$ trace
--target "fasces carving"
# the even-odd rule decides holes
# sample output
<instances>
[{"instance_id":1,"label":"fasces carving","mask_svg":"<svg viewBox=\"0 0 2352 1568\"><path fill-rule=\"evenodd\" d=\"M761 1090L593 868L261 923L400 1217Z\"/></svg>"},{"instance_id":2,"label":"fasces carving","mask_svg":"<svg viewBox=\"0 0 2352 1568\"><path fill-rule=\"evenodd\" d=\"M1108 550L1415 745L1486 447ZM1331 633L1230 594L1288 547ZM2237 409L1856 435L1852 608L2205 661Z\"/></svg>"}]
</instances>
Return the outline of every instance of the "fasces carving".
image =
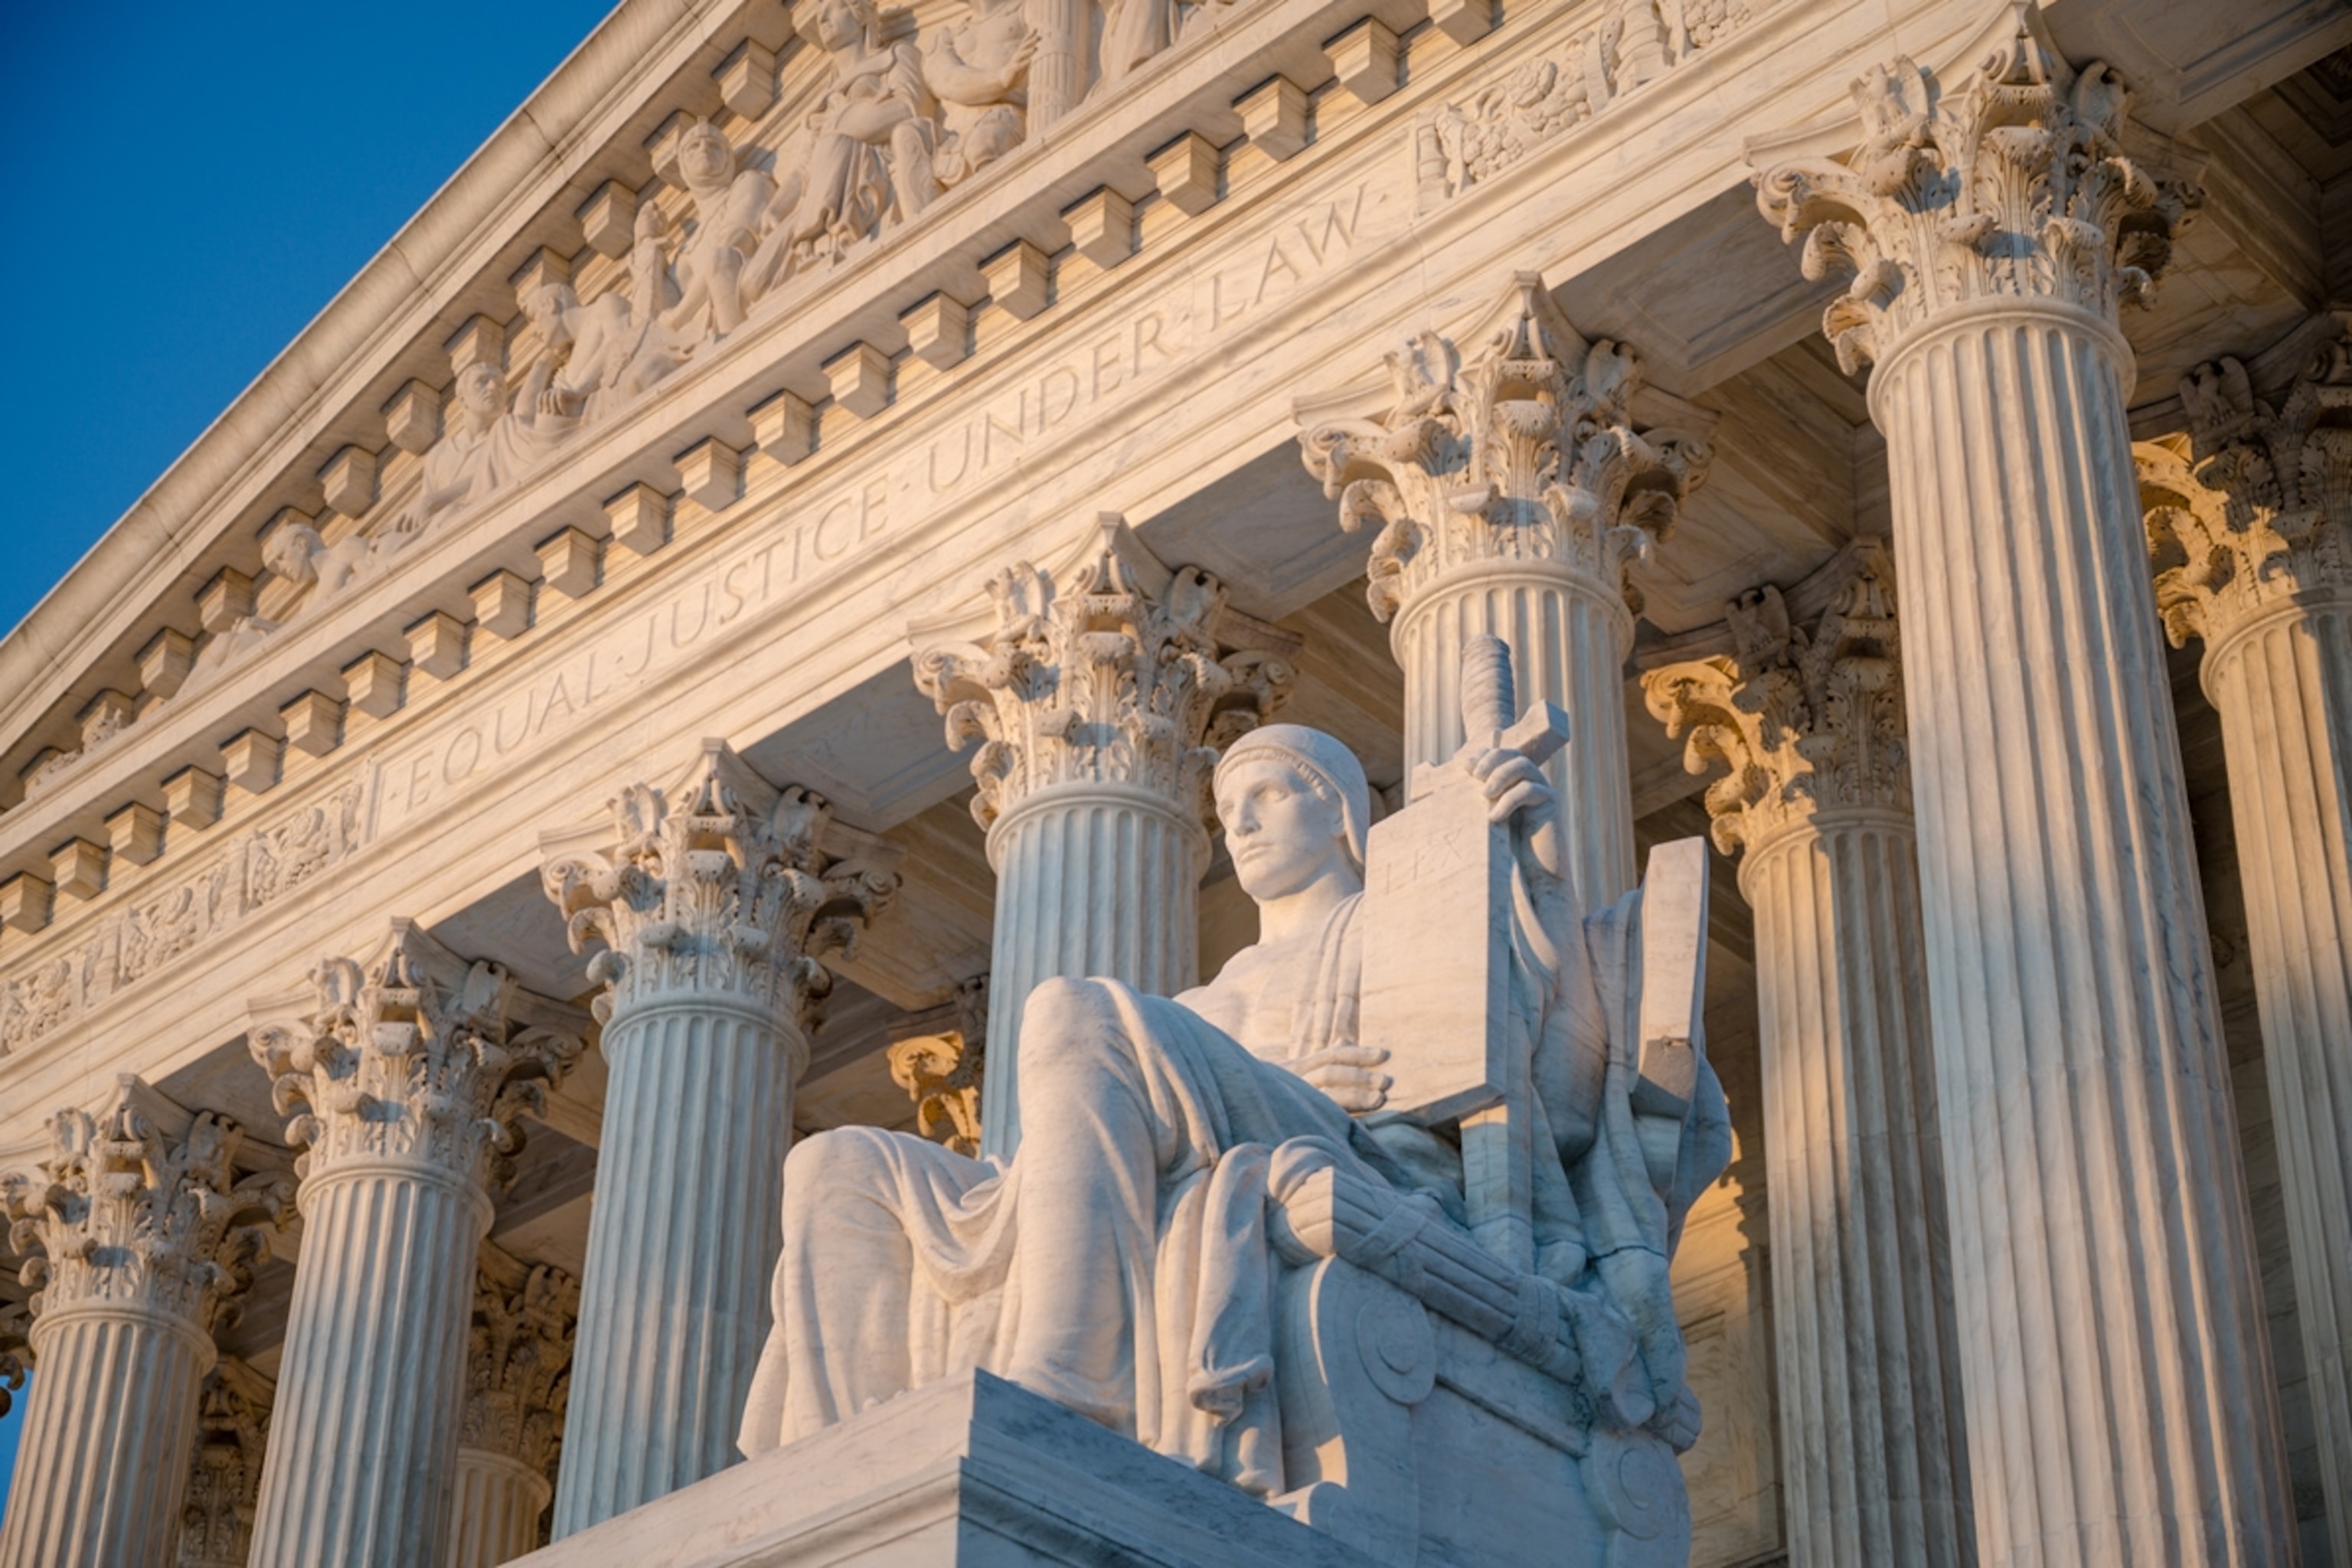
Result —
<instances>
[{"instance_id":1,"label":"fasces carving","mask_svg":"<svg viewBox=\"0 0 2352 1568\"><path fill-rule=\"evenodd\" d=\"M603 851L556 856L542 869L542 887L564 915L574 952L594 941L604 945L590 964L590 979L608 988L593 1003L600 1023L642 1000L677 992L727 994L803 1027L793 1037L802 1051L814 1009L832 986L824 957L853 950L858 934L895 898L898 878L869 852L863 837L835 826L823 798L796 786L778 791L719 742L713 741L686 784L671 789L632 784L611 805L613 837Z\"/></svg>"},{"instance_id":2,"label":"fasces carving","mask_svg":"<svg viewBox=\"0 0 2352 1568\"><path fill-rule=\"evenodd\" d=\"M578 1281L549 1266L499 1268L486 1256L479 1269L467 1361L467 1393L459 1439L462 1446L511 1457L543 1475L552 1471L562 1435L579 1299Z\"/></svg>"},{"instance_id":3,"label":"fasces carving","mask_svg":"<svg viewBox=\"0 0 2352 1568\"><path fill-rule=\"evenodd\" d=\"M1885 356L1908 331L1950 306L1982 298L2040 299L2077 305L2111 322L2123 303L2146 303L2170 255L2172 239L2200 197L2194 185L2126 156L2123 143L2129 93L2110 68L2096 61L2078 73L2021 20L2017 32L1966 80L1949 89L1906 56L1857 79L1851 89L1862 118L1864 142L1845 162L1792 160L1758 176L1759 208L1789 241L1803 237L1803 275L1817 281L1845 267L1856 275L1846 293L1826 309L1822 327L1847 374Z\"/></svg>"},{"instance_id":4,"label":"fasces carving","mask_svg":"<svg viewBox=\"0 0 2352 1568\"><path fill-rule=\"evenodd\" d=\"M1685 766L1696 775L1720 760L1731 770L1706 791L1714 840L1727 855L1751 847L1823 811L1853 807L1909 812L1910 795L1900 651L1890 554L1871 542L1854 549L1851 577L1811 631L1793 624L1779 588L1767 585L1726 606L1737 652L1652 670L1643 680L1650 711L1685 742Z\"/></svg>"},{"instance_id":5,"label":"fasces carving","mask_svg":"<svg viewBox=\"0 0 2352 1568\"><path fill-rule=\"evenodd\" d=\"M244 1137L233 1121L199 1111L181 1136L163 1131L144 1085L126 1075L109 1107L96 1118L77 1108L58 1112L50 1122L50 1151L33 1169L5 1179L11 1248L26 1259L21 1268L37 1341L47 1320L74 1307L121 1304L167 1315L206 1335L233 1321L254 1261L263 1254L291 1198L291 1183L277 1174L237 1175L232 1164Z\"/></svg>"},{"instance_id":6,"label":"fasces carving","mask_svg":"<svg viewBox=\"0 0 2352 1568\"><path fill-rule=\"evenodd\" d=\"M1218 634L1227 594L1213 576L1188 565L1165 574L1114 520L1107 522L1092 559L1062 580L1025 562L1002 572L986 584L997 625L977 642L930 647L915 659L915 681L945 715L948 744L957 750L980 742L971 767L978 790L971 809L984 829L1037 791L1069 783L1136 785L1204 818L1210 811L1206 786L1220 747L1278 709L1295 676L1286 660L1254 649L1221 652Z\"/></svg>"},{"instance_id":7,"label":"fasces carving","mask_svg":"<svg viewBox=\"0 0 2352 1568\"><path fill-rule=\"evenodd\" d=\"M1546 563L1564 568L1640 610L1640 595L1626 581L1625 567L1669 530L1684 500L1703 481L1711 453L1696 437L1667 428L1635 433L1628 406L1641 379L1636 355L1611 340L1587 342L1560 314L1539 278L1523 273L1516 281L1500 326L1466 363L1454 342L1426 331L1386 356L1395 402L1379 417L1315 425L1300 437L1304 461L1339 506L1339 524L1350 533L1376 522L1368 594L1374 614L1386 622L1424 588L1458 568L1492 562Z\"/></svg>"},{"instance_id":8,"label":"fasces carving","mask_svg":"<svg viewBox=\"0 0 2352 1568\"><path fill-rule=\"evenodd\" d=\"M2245 367L2233 357L2202 364L2181 382L2181 395L2193 425L2190 435L2135 445L2134 453L2156 578L2158 609L2172 645L2221 637L2266 609L2315 592L2352 593L2352 560L2344 521L2352 510L2352 344L2339 338L2322 349L2276 406L2254 396Z\"/></svg>"},{"instance_id":9,"label":"fasces carving","mask_svg":"<svg viewBox=\"0 0 2352 1568\"><path fill-rule=\"evenodd\" d=\"M425 1164L484 1186L504 1184L523 1139L520 1116L543 1111L546 1093L579 1057L584 1042L562 1025L562 1012L522 991L499 964L465 962L406 920L395 920L390 936L368 963L330 957L310 973L313 1009L297 1020L259 1024L248 1034L250 1054L272 1079L274 1105L289 1118L288 1141L308 1150L296 1163L297 1173L313 1180L344 1163Z\"/></svg>"},{"instance_id":10,"label":"fasces carving","mask_svg":"<svg viewBox=\"0 0 2352 1568\"><path fill-rule=\"evenodd\" d=\"M238 1359L224 1358L204 1382L176 1556L177 1568L243 1568L250 1554L253 1516L260 1481L274 1389L272 1383Z\"/></svg>"},{"instance_id":11,"label":"fasces carving","mask_svg":"<svg viewBox=\"0 0 2352 1568\"><path fill-rule=\"evenodd\" d=\"M984 975L962 984L956 998L957 1026L941 1032L916 1035L895 1040L887 1050L891 1079L916 1100L916 1128L922 1136L964 1155L979 1155L981 1145L981 1109L985 1055L985 1025L988 1009L988 979Z\"/></svg>"}]
</instances>

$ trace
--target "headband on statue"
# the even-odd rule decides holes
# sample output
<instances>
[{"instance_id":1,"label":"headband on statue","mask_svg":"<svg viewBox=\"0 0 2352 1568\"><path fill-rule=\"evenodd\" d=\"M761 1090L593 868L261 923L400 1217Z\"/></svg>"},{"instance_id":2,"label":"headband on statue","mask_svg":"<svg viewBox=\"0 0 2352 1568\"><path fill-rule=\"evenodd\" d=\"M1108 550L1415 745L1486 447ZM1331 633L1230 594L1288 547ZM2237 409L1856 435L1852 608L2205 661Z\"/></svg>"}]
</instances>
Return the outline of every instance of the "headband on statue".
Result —
<instances>
[{"instance_id":1,"label":"headband on statue","mask_svg":"<svg viewBox=\"0 0 2352 1568\"><path fill-rule=\"evenodd\" d=\"M1302 725L1273 722L1251 730L1225 747L1215 769L1215 784L1221 789L1228 771L1242 762L1255 759L1278 759L1295 769L1340 805L1349 849L1354 868L1360 874L1364 868L1370 814L1369 785L1359 760L1344 743L1325 732Z\"/></svg>"}]
</instances>

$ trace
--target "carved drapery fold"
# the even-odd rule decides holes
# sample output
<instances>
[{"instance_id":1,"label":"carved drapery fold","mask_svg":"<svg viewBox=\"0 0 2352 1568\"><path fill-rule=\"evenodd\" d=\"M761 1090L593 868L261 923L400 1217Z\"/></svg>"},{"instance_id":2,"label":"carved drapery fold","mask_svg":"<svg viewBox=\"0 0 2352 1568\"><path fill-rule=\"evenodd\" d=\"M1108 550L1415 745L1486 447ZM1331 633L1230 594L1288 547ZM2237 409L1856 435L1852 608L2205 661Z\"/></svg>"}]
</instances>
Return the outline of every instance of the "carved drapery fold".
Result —
<instances>
[{"instance_id":1,"label":"carved drapery fold","mask_svg":"<svg viewBox=\"0 0 2352 1568\"><path fill-rule=\"evenodd\" d=\"M248 1559L274 1392L273 1383L239 1360L226 1357L205 1380L177 1548L176 1568L244 1568Z\"/></svg>"}]
</instances>

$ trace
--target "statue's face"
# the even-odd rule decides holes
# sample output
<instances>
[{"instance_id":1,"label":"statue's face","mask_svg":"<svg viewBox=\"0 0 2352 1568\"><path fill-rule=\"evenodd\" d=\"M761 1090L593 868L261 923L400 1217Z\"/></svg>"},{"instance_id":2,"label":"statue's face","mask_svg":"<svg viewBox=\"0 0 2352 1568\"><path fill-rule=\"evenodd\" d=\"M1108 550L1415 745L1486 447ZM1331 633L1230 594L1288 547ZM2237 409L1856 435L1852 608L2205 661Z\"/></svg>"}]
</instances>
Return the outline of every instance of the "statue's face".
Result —
<instances>
[{"instance_id":1,"label":"statue's face","mask_svg":"<svg viewBox=\"0 0 2352 1568\"><path fill-rule=\"evenodd\" d=\"M819 5L814 17L814 30L819 47L829 51L840 50L860 41L864 31L862 19L855 6L845 0L831 0Z\"/></svg>"},{"instance_id":2,"label":"statue's face","mask_svg":"<svg viewBox=\"0 0 2352 1568\"><path fill-rule=\"evenodd\" d=\"M677 154L681 174L690 185L709 186L724 182L733 171L733 151L722 134L714 128L704 125L697 128L683 138Z\"/></svg>"},{"instance_id":3,"label":"statue's face","mask_svg":"<svg viewBox=\"0 0 2352 1568\"><path fill-rule=\"evenodd\" d=\"M1324 798L1298 769L1276 756L1240 760L1218 782L1216 805L1241 887L1261 905L1301 890L1336 868L1353 874L1344 815L1339 801Z\"/></svg>"},{"instance_id":4,"label":"statue's face","mask_svg":"<svg viewBox=\"0 0 2352 1568\"><path fill-rule=\"evenodd\" d=\"M499 416L502 383L498 372L485 362L476 362L458 379L457 393L461 406L485 425Z\"/></svg>"}]
</instances>

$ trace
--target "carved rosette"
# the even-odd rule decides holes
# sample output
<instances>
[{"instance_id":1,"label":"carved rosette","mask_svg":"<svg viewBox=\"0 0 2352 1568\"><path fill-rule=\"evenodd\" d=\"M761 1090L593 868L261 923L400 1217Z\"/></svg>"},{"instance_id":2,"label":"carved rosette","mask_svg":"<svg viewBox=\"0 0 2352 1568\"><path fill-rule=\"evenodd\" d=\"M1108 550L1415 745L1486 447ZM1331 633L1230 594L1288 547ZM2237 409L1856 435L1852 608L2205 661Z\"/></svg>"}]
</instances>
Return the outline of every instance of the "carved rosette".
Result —
<instances>
[{"instance_id":1,"label":"carved rosette","mask_svg":"<svg viewBox=\"0 0 2352 1568\"><path fill-rule=\"evenodd\" d=\"M542 870L542 887L564 915L573 952L595 941L605 946L590 963L589 978L608 988L593 1005L600 1023L638 1003L668 994L730 995L808 1031L832 983L823 960L831 953L852 954L859 933L893 900L899 882L878 843L836 824L823 797L796 786L777 790L720 742L711 741L688 782L674 790L632 784L611 804L612 837L602 849L552 856Z\"/></svg>"},{"instance_id":2,"label":"carved rosette","mask_svg":"<svg viewBox=\"0 0 2352 1568\"><path fill-rule=\"evenodd\" d=\"M346 1165L413 1164L450 1173L484 1189L505 1184L523 1140L521 1116L543 1113L546 1096L584 1048L569 1010L522 992L500 965L461 959L407 920L394 920L389 938L369 963L331 957L311 971L312 1010L296 1019L257 1025L249 1034L250 1053L272 1079L274 1105L288 1120L288 1141L307 1148L295 1170L310 1182Z\"/></svg>"},{"instance_id":3,"label":"carved rosette","mask_svg":"<svg viewBox=\"0 0 2352 1568\"><path fill-rule=\"evenodd\" d=\"M2169 258L2173 238L2200 198L2194 185L2126 154L2127 89L2104 62L2076 71L2044 46L2021 12L2016 31L1954 90L1942 90L1936 75L1902 56L1856 79L1851 89L1862 118L1863 144L1843 162L1800 160L1768 168L1758 178L1759 209L1790 241L1803 237L1803 275L1819 281L1843 267L1855 273L1851 288L1826 309L1822 326L1846 374L1885 358L1909 331L1951 307L1983 299L2053 300L2079 306L2112 324L2124 303L2146 303Z\"/></svg>"},{"instance_id":4,"label":"carved rosette","mask_svg":"<svg viewBox=\"0 0 2352 1568\"><path fill-rule=\"evenodd\" d=\"M1900 646L1890 557L1881 546L1864 542L1853 550L1852 574L1811 631L1792 624L1780 590L1768 584L1727 606L1736 653L1660 668L1643 678L1649 710L1685 743L1685 768L1698 775L1720 760L1730 771L1705 792L1714 841L1726 855L1754 847L1824 811L1856 810L1911 811Z\"/></svg>"},{"instance_id":5,"label":"carved rosette","mask_svg":"<svg viewBox=\"0 0 2352 1568\"><path fill-rule=\"evenodd\" d=\"M225 1358L205 1380L176 1556L180 1568L239 1568L247 1562L274 1390L273 1384L241 1361Z\"/></svg>"},{"instance_id":6,"label":"carved rosette","mask_svg":"<svg viewBox=\"0 0 2352 1568\"><path fill-rule=\"evenodd\" d=\"M1376 616L1386 622L1429 586L1462 569L1517 562L1564 571L1637 615L1642 602L1625 570L1668 532L1684 501L1703 482L1712 455L1694 434L1665 428L1636 432L1628 411L1642 375L1633 352L1609 340L1587 342L1559 312L1539 276L1519 274L1500 326L1466 363L1454 341L1426 331L1386 356L1396 402L1377 419L1346 419L1313 426L1300 437L1305 464L1339 505L1339 525L1350 533L1375 523L1368 596Z\"/></svg>"},{"instance_id":7,"label":"carved rosette","mask_svg":"<svg viewBox=\"0 0 2352 1568\"><path fill-rule=\"evenodd\" d=\"M1295 674L1286 660L1259 650L1234 650L1219 639L1227 594L1216 578L1193 567L1162 569L1115 522L1106 521L1097 552L1063 580L1024 561L988 583L996 626L977 641L927 648L915 659L915 681L945 716L948 744L957 750L980 742L970 767L979 788L971 809L982 828L992 828L1018 804L1056 785L1112 784L1133 786L1171 802L1190 819L1210 820L1209 782L1220 747L1269 717L1286 697Z\"/></svg>"},{"instance_id":8,"label":"carved rosette","mask_svg":"<svg viewBox=\"0 0 2352 1568\"><path fill-rule=\"evenodd\" d=\"M551 1478L559 1447L569 1390L569 1373L580 1300L578 1282L561 1270L543 1266L530 1268L517 1280L503 1279L488 1265L479 1269L467 1356L467 1392L460 1434L461 1446L512 1458Z\"/></svg>"},{"instance_id":9,"label":"carved rosette","mask_svg":"<svg viewBox=\"0 0 2352 1568\"><path fill-rule=\"evenodd\" d=\"M2175 647L2199 637L2210 644L2279 605L2352 594L2352 558L2344 519L2352 516L2352 340L2330 342L2292 384L2277 406L2254 396L2245 367L2233 357L2201 365L2181 383L2192 432L2134 447L2161 618Z\"/></svg>"},{"instance_id":10,"label":"carved rosette","mask_svg":"<svg viewBox=\"0 0 2352 1568\"><path fill-rule=\"evenodd\" d=\"M235 1122L208 1111L196 1114L184 1135L172 1136L159 1127L144 1085L125 1075L110 1105L97 1118L77 1108L61 1111L50 1121L51 1152L31 1171L10 1175L5 1189L12 1249L25 1258L19 1277L28 1291L35 1349L47 1322L75 1309L121 1307L167 1316L205 1337L234 1321L255 1260L262 1257L291 1196L291 1183L273 1173L237 1177L232 1164L243 1138Z\"/></svg>"}]
</instances>

